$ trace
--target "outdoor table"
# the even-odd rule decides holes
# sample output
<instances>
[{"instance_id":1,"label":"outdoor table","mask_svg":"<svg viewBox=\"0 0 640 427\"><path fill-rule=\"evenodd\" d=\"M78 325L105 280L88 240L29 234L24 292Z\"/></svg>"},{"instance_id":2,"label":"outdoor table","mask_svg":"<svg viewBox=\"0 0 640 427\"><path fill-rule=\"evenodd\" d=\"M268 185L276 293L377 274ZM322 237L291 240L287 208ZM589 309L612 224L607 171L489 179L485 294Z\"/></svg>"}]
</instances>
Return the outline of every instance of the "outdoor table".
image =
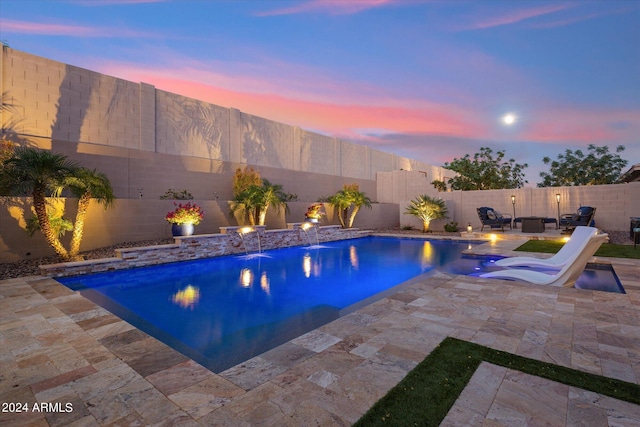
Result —
<instances>
[{"instance_id":1,"label":"outdoor table","mask_svg":"<svg viewBox=\"0 0 640 427\"><path fill-rule=\"evenodd\" d=\"M521 217L522 223L521 232L526 233L541 233L545 231L545 227L544 223L545 217L538 217L532 216L530 217Z\"/></svg>"}]
</instances>

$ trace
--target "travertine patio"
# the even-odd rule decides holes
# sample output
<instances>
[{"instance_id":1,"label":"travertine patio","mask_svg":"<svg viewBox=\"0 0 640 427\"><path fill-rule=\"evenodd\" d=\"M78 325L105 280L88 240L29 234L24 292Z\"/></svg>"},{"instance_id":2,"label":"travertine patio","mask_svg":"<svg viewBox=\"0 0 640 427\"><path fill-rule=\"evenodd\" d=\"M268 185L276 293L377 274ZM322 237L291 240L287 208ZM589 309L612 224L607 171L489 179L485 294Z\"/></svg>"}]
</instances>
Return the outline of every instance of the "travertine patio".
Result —
<instances>
[{"instance_id":1,"label":"travertine patio","mask_svg":"<svg viewBox=\"0 0 640 427\"><path fill-rule=\"evenodd\" d=\"M451 336L555 364L640 384L640 261L609 259L628 293L621 294L546 287L438 273L417 279L396 293L218 375L211 372L49 278L34 276L0 282L0 402L28 404L29 413L0 413L0 425L260 425L350 425L423 359L444 337ZM485 363L481 365L445 420L444 425L520 426L525 424L570 425L640 425L639 406ZM478 251L507 254L522 242L507 240L480 246ZM50 412L32 412L35 402L52 403Z\"/></svg>"}]
</instances>

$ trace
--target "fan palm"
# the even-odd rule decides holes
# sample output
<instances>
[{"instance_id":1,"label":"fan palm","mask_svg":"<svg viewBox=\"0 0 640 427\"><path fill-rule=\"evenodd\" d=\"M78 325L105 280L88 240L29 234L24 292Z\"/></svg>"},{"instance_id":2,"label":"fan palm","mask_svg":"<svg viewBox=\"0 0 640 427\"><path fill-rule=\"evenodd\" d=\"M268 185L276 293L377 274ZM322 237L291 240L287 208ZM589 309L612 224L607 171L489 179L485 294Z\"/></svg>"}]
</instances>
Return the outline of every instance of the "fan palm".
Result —
<instances>
[{"instance_id":1,"label":"fan palm","mask_svg":"<svg viewBox=\"0 0 640 427\"><path fill-rule=\"evenodd\" d=\"M423 234L429 231L430 222L436 219L447 218L448 212L445 203L442 199L436 199L426 195L419 195L416 199L412 200L410 205L406 207L405 214L416 216L423 221Z\"/></svg>"}]
</instances>

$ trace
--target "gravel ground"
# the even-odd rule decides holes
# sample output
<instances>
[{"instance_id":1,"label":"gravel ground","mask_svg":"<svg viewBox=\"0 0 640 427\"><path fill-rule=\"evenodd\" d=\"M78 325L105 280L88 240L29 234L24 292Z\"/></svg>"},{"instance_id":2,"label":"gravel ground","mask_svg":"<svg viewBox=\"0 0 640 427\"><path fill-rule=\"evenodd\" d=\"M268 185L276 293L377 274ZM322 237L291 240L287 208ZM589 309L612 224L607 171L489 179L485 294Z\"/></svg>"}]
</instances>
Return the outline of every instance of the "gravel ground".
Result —
<instances>
[{"instance_id":1,"label":"gravel ground","mask_svg":"<svg viewBox=\"0 0 640 427\"><path fill-rule=\"evenodd\" d=\"M50 264L59 262L59 258L56 255L47 257L0 264L0 280L39 274L39 265ZM115 257L115 249L130 247L147 246L173 243L173 239L169 238L164 239L130 242L83 252L80 254L86 259L98 259L111 257ZM632 244L632 240L629 237L629 233L622 231L608 231L610 243L621 244ZM392 232L396 234L423 234L418 230L402 230L398 228L374 230L378 232ZM459 235L459 233L433 232L432 235Z\"/></svg>"}]
</instances>

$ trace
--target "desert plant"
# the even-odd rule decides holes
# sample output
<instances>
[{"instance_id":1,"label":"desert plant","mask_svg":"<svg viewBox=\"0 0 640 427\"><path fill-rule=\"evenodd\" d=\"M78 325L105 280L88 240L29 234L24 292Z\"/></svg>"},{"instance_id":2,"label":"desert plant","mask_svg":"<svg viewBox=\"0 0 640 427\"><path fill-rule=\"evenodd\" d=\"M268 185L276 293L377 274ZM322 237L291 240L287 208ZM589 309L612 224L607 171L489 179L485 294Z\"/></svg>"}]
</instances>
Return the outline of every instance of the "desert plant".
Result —
<instances>
[{"instance_id":1,"label":"desert plant","mask_svg":"<svg viewBox=\"0 0 640 427\"><path fill-rule=\"evenodd\" d=\"M78 258L81 243L83 235L85 220L89 205L92 199L103 205L105 209L114 205L115 198L111 184L107 177L102 173L82 167L64 179L64 185L69 188L73 195L78 198L78 206L70 244L69 255L72 259Z\"/></svg>"},{"instance_id":2,"label":"desert plant","mask_svg":"<svg viewBox=\"0 0 640 427\"><path fill-rule=\"evenodd\" d=\"M76 163L68 160L66 156L53 153L49 151L31 147L17 147L9 159L4 162L4 166L0 171L0 194L22 196L27 195L31 197L37 220L31 227L37 226L58 256L65 260L73 260L80 259L79 248L83 233L84 219L91 199L96 199L107 207L113 204L114 198L110 183L106 176L98 172L79 167ZM70 189L74 196L78 197L78 209L73 227L72 241L68 251L59 240L61 225L57 223L58 219L62 219L62 214L53 216L48 208L47 197L51 196L55 197L59 196L64 188Z\"/></svg>"},{"instance_id":3,"label":"desert plant","mask_svg":"<svg viewBox=\"0 0 640 427\"><path fill-rule=\"evenodd\" d=\"M456 222L452 222L445 224L444 229L447 232L458 232L459 230L458 223Z\"/></svg>"},{"instance_id":4,"label":"desert plant","mask_svg":"<svg viewBox=\"0 0 640 427\"><path fill-rule=\"evenodd\" d=\"M407 214L415 216L422 220L423 224L423 234L429 231L430 222L436 219L447 218L447 209L445 203L442 199L436 199L426 195L419 195L416 199L412 200L410 205L406 207L405 214Z\"/></svg>"},{"instance_id":5,"label":"desert plant","mask_svg":"<svg viewBox=\"0 0 640 427\"><path fill-rule=\"evenodd\" d=\"M266 215L269 208L273 208L280 212L281 208L288 212L287 195L283 190L281 185L272 183L265 179L261 180L261 184L252 184L245 188L234 196L231 206L233 213L239 213L247 218L250 225L265 225ZM236 188L234 185L234 192Z\"/></svg>"},{"instance_id":6,"label":"desert plant","mask_svg":"<svg viewBox=\"0 0 640 427\"><path fill-rule=\"evenodd\" d=\"M344 185L342 190L331 196L326 201L335 208L339 222L343 228L351 228L357 214L363 205L371 209L371 199L363 192L359 191L359 187L357 183L348 185Z\"/></svg>"}]
</instances>

